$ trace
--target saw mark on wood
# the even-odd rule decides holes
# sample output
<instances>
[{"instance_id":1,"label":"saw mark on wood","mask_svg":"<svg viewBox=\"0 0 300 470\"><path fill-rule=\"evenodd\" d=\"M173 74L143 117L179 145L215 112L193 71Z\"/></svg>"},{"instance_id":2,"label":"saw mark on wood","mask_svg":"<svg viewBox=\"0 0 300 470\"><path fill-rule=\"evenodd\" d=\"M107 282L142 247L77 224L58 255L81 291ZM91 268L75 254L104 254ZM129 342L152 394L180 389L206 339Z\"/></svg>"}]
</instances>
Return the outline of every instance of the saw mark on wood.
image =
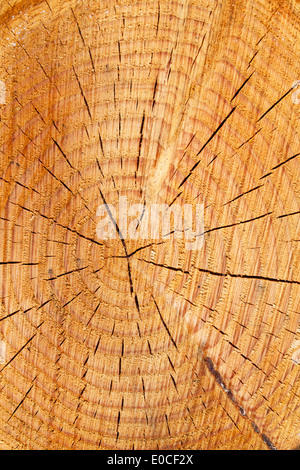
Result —
<instances>
[{"instance_id":1,"label":"saw mark on wood","mask_svg":"<svg viewBox=\"0 0 300 470\"><path fill-rule=\"evenodd\" d=\"M258 427L250 418L247 414L245 410L238 402L233 393L226 385L221 375L217 370L214 365L212 360L209 356L204 358L204 363L210 373L214 378L215 382L219 385L226 394L230 401L238 408L239 412L244 419L250 420L252 427L256 433L260 435L263 441L267 446L271 450L277 450L271 441L265 434L260 431ZM226 412L229 417L237 427L236 423L234 421L227 412ZM222 407L225 411L227 410Z\"/></svg>"}]
</instances>

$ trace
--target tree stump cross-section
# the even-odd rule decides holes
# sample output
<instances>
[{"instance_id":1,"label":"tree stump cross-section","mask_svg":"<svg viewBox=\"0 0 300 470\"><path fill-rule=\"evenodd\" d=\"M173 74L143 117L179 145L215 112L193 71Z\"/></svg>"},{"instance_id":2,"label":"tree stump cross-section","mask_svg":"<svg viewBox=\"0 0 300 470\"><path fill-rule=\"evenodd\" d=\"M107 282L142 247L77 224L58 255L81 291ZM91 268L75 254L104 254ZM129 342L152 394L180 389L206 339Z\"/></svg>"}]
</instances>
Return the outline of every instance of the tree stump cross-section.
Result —
<instances>
[{"instance_id":1,"label":"tree stump cross-section","mask_svg":"<svg viewBox=\"0 0 300 470\"><path fill-rule=\"evenodd\" d=\"M0 4L0 276L1 282L0 345L0 449L55 450L108 449L112 450L196 449L201 450L294 449L300 444L300 266L300 136L300 9L297 0L84 0L11 0ZM179 224L175 213L188 214L188 210L197 215L190 226ZM204 224L194 237L195 245L190 249L188 236L199 222ZM160 217L151 217L157 207L163 208ZM101 237L103 219L109 234ZM146 226L152 230L138 237ZM168 213L170 225L163 225Z\"/></svg>"}]
</instances>

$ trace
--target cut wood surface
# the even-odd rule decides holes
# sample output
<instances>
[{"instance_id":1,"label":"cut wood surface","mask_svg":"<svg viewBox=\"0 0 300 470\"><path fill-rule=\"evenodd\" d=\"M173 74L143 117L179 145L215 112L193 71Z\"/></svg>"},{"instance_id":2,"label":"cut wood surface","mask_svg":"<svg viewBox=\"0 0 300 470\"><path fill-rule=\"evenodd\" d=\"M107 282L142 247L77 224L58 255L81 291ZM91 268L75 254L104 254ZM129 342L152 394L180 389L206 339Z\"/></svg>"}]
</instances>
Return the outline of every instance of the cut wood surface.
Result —
<instances>
[{"instance_id":1,"label":"cut wood surface","mask_svg":"<svg viewBox=\"0 0 300 470\"><path fill-rule=\"evenodd\" d=\"M300 6L297 0L118 0L1 0L0 8L0 263L1 294L0 329L0 449L52 450L57 449L294 449L300 442L300 217L300 136ZM146 210L153 204L204 206L203 247L199 250L187 250L185 239L172 230L169 237L141 239L124 238L112 212L108 214L118 227L116 239L98 238L99 206L116 206L121 196L131 204L143 204Z\"/></svg>"}]
</instances>

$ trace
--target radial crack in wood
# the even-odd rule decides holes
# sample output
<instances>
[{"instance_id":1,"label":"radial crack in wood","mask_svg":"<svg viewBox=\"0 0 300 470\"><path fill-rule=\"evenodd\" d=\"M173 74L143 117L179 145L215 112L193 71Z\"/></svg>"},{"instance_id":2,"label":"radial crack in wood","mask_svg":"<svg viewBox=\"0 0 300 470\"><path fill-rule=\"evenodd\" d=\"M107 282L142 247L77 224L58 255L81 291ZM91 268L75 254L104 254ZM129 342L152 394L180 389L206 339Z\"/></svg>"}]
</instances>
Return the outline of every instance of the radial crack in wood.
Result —
<instances>
[{"instance_id":1,"label":"radial crack in wood","mask_svg":"<svg viewBox=\"0 0 300 470\"><path fill-rule=\"evenodd\" d=\"M0 318L0 449L61 450L111 450L182 449L199 450L296 449L300 444L300 269L300 167L299 163L300 83L300 9L298 0L151 0L147 1L111 0L12 0L0 3L0 231L0 263L1 295Z\"/></svg>"}]
</instances>

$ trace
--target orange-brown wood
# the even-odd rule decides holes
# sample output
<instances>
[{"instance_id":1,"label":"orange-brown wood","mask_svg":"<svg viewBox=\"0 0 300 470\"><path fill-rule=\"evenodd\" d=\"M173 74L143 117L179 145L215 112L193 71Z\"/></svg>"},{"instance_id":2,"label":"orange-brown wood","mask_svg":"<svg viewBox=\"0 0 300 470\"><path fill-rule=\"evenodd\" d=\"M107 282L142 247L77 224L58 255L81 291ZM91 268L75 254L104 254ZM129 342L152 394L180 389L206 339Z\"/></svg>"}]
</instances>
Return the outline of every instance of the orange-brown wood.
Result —
<instances>
[{"instance_id":1,"label":"orange-brown wood","mask_svg":"<svg viewBox=\"0 0 300 470\"><path fill-rule=\"evenodd\" d=\"M0 269L1 287L0 334L0 449L291 449L299 445L300 284L299 127L300 118L299 1L275 0L99 0L9 0L0 4ZM187 250L184 239L174 236L137 240L120 238L102 240L97 237L98 207L106 203L116 205L122 195L129 203L150 204L204 204L204 243L201 250Z\"/></svg>"}]
</instances>

